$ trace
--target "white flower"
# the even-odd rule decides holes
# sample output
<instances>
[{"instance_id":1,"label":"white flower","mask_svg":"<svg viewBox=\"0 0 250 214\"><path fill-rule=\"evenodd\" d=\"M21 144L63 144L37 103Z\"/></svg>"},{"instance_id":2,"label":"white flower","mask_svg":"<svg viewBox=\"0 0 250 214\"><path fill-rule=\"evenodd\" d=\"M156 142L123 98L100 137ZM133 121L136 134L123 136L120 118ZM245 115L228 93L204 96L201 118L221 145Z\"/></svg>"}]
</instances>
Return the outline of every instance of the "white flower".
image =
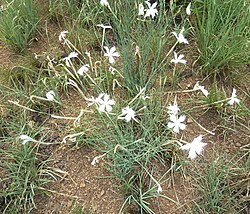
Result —
<instances>
[{"instance_id":1,"label":"white flower","mask_svg":"<svg viewBox=\"0 0 250 214\"><path fill-rule=\"evenodd\" d=\"M184 30L184 26L178 35L177 34L176 32L172 32L175 36L180 44L181 43L189 44L189 43L186 38L185 38L183 34Z\"/></svg>"},{"instance_id":2,"label":"white flower","mask_svg":"<svg viewBox=\"0 0 250 214\"><path fill-rule=\"evenodd\" d=\"M59 40L61 43L64 39L65 41L66 35L68 32L69 31L62 31L59 36Z\"/></svg>"},{"instance_id":3,"label":"white flower","mask_svg":"<svg viewBox=\"0 0 250 214\"><path fill-rule=\"evenodd\" d=\"M47 91L46 96L47 100L52 101L54 100L55 96L55 94L53 90L52 90L48 92Z\"/></svg>"},{"instance_id":4,"label":"white flower","mask_svg":"<svg viewBox=\"0 0 250 214\"><path fill-rule=\"evenodd\" d=\"M91 102L87 105L90 106L94 104L100 105L98 104L100 104L99 101L101 101L102 103L101 99L102 101L102 97L106 94L104 93L100 93L102 94L98 94L100 95L96 98L93 97L93 96L90 98L86 98L86 101Z\"/></svg>"},{"instance_id":5,"label":"white flower","mask_svg":"<svg viewBox=\"0 0 250 214\"><path fill-rule=\"evenodd\" d=\"M188 143L180 147L180 149L185 150L189 150L189 154L188 156L191 160L197 157L197 155L201 155L202 151L203 153L204 148L207 144L208 143L203 143L202 140L202 135L197 136L199 137L193 138L195 139L191 142L193 143Z\"/></svg>"},{"instance_id":6,"label":"white flower","mask_svg":"<svg viewBox=\"0 0 250 214\"><path fill-rule=\"evenodd\" d=\"M67 66L67 67L71 67L71 58L76 58L78 55L79 54L75 52L71 52L67 57L63 58L63 59L65 62Z\"/></svg>"},{"instance_id":7,"label":"white flower","mask_svg":"<svg viewBox=\"0 0 250 214\"><path fill-rule=\"evenodd\" d=\"M184 55L182 54L179 55L179 57L175 51L174 54L174 59L173 59L170 61L176 64L180 63L185 64L186 64L187 61L183 59Z\"/></svg>"},{"instance_id":8,"label":"white flower","mask_svg":"<svg viewBox=\"0 0 250 214\"><path fill-rule=\"evenodd\" d=\"M158 185L157 192L158 194L163 191L162 187L160 186L162 185Z\"/></svg>"},{"instance_id":9,"label":"white flower","mask_svg":"<svg viewBox=\"0 0 250 214\"><path fill-rule=\"evenodd\" d=\"M78 89L79 88L76 82L71 79L70 78L66 84L69 85L71 85L76 88Z\"/></svg>"},{"instance_id":10,"label":"white flower","mask_svg":"<svg viewBox=\"0 0 250 214\"><path fill-rule=\"evenodd\" d=\"M144 16L144 7L142 3L140 3L139 6L139 10L138 14L140 17L140 15Z\"/></svg>"},{"instance_id":11,"label":"white flower","mask_svg":"<svg viewBox=\"0 0 250 214\"><path fill-rule=\"evenodd\" d=\"M184 122L186 117L183 115L182 114L179 118L175 115L170 115L170 122L168 124L168 128L172 129L173 127L173 131L177 133L179 133L179 130L184 130L186 127L186 125L182 123Z\"/></svg>"},{"instance_id":12,"label":"white flower","mask_svg":"<svg viewBox=\"0 0 250 214\"><path fill-rule=\"evenodd\" d=\"M114 100L109 100L109 95L105 93L101 93L97 98L94 98L93 96L90 98L86 98L87 101L91 103L87 105L90 106L94 104L98 105L98 107L99 111L104 112L105 112L105 109L108 113L109 112L112 110L112 105L116 104Z\"/></svg>"},{"instance_id":13,"label":"white flower","mask_svg":"<svg viewBox=\"0 0 250 214\"><path fill-rule=\"evenodd\" d=\"M27 135L22 135L18 138L20 138L22 142L21 142L24 146L27 142L31 142L35 140L33 139Z\"/></svg>"},{"instance_id":14,"label":"white flower","mask_svg":"<svg viewBox=\"0 0 250 214\"><path fill-rule=\"evenodd\" d=\"M99 94L99 95L96 99L95 97L95 102L96 104L100 104L101 101L102 103L102 98L105 94L106 93L103 93Z\"/></svg>"},{"instance_id":15,"label":"white flower","mask_svg":"<svg viewBox=\"0 0 250 214\"><path fill-rule=\"evenodd\" d=\"M236 93L236 89L234 88L233 87L233 91L229 101L228 102L229 105L233 105L235 103L239 104L240 102L240 101L237 97Z\"/></svg>"},{"instance_id":16,"label":"white flower","mask_svg":"<svg viewBox=\"0 0 250 214\"><path fill-rule=\"evenodd\" d=\"M187 15L191 15L191 2L190 2L187 7L186 9L186 13Z\"/></svg>"},{"instance_id":17,"label":"white flower","mask_svg":"<svg viewBox=\"0 0 250 214\"><path fill-rule=\"evenodd\" d=\"M108 25L98 24L95 26L100 27L104 29L112 29L112 27Z\"/></svg>"},{"instance_id":18,"label":"white flower","mask_svg":"<svg viewBox=\"0 0 250 214\"><path fill-rule=\"evenodd\" d=\"M97 101L97 102L99 105L99 111L103 112L107 111L105 112L111 112L112 110L112 105L115 105L115 101L111 99L109 99L109 95L107 94L102 94L101 98L100 96L99 96L96 101ZM103 100L102 98L103 96Z\"/></svg>"},{"instance_id":19,"label":"white flower","mask_svg":"<svg viewBox=\"0 0 250 214\"><path fill-rule=\"evenodd\" d=\"M95 166L98 162L99 164L99 157L94 157L94 158L91 163L91 165Z\"/></svg>"},{"instance_id":20,"label":"white flower","mask_svg":"<svg viewBox=\"0 0 250 214\"><path fill-rule=\"evenodd\" d=\"M99 156L94 157L94 158L91 163L91 165L95 166L98 162L99 164L99 160L107 154L105 153Z\"/></svg>"},{"instance_id":21,"label":"white flower","mask_svg":"<svg viewBox=\"0 0 250 214\"><path fill-rule=\"evenodd\" d=\"M90 52L86 51L85 53L90 59L91 55L90 57Z\"/></svg>"},{"instance_id":22,"label":"white flower","mask_svg":"<svg viewBox=\"0 0 250 214\"><path fill-rule=\"evenodd\" d=\"M109 70L113 76L115 73L115 71L117 71L114 67L110 66L109 69Z\"/></svg>"},{"instance_id":23,"label":"white flower","mask_svg":"<svg viewBox=\"0 0 250 214\"><path fill-rule=\"evenodd\" d=\"M82 66L77 72L80 76L82 76L89 71L89 66L90 68L89 64L86 64Z\"/></svg>"},{"instance_id":24,"label":"white flower","mask_svg":"<svg viewBox=\"0 0 250 214\"><path fill-rule=\"evenodd\" d=\"M102 112L108 112L112 111L112 105L116 104L115 103L115 101L111 99L109 99L109 95L105 93L101 93L97 98L94 98L93 96L90 98L86 98L85 100L91 103L87 105L90 106L94 104L96 104L98 106L98 110Z\"/></svg>"},{"instance_id":25,"label":"white flower","mask_svg":"<svg viewBox=\"0 0 250 214\"><path fill-rule=\"evenodd\" d=\"M173 105L169 105L167 108L168 110L168 114L171 115L177 115L180 110L177 104L175 102Z\"/></svg>"},{"instance_id":26,"label":"white flower","mask_svg":"<svg viewBox=\"0 0 250 214\"><path fill-rule=\"evenodd\" d=\"M208 96L209 92L206 90L204 86L200 86L199 84L199 80L195 85L193 89L194 90L201 90L204 95L207 96Z\"/></svg>"},{"instance_id":27,"label":"white flower","mask_svg":"<svg viewBox=\"0 0 250 214\"><path fill-rule=\"evenodd\" d=\"M132 119L136 120L135 119L135 111L131 108L128 106L122 109L122 113L119 117L118 115L118 119L125 119L126 121L127 122L128 122Z\"/></svg>"},{"instance_id":28,"label":"white flower","mask_svg":"<svg viewBox=\"0 0 250 214\"><path fill-rule=\"evenodd\" d=\"M151 16L153 18L158 14L158 10L156 9L157 3L158 2L156 2L151 5L151 3L147 1L144 2L147 4L148 8L146 11L145 17Z\"/></svg>"},{"instance_id":29,"label":"white flower","mask_svg":"<svg viewBox=\"0 0 250 214\"><path fill-rule=\"evenodd\" d=\"M105 49L107 53L106 53L103 55L109 57L109 63L112 64L115 62L114 57L119 57L120 56L118 52L116 52L116 48L114 47L113 46L110 50L108 47L104 46L104 50Z\"/></svg>"},{"instance_id":30,"label":"white flower","mask_svg":"<svg viewBox=\"0 0 250 214\"><path fill-rule=\"evenodd\" d=\"M109 4L107 0L100 0L100 4L103 6L109 6Z\"/></svg>"}]
</instances>

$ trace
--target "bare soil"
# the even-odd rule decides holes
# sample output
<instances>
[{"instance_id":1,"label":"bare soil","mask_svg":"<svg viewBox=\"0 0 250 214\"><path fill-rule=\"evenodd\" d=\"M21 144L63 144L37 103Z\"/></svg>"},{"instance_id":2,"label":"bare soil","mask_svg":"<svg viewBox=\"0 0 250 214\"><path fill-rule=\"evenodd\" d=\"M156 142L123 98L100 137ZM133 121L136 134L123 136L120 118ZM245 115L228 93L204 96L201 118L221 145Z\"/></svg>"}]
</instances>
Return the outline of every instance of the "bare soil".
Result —
<instances>
[{"instance_id":1,"label":"bare soil","mask_svg":"<svg viewBox=\"0 0 250 214\"><path fill-rule=\"evenodd\" d=\"M86 147L79 149L70 149L67 145L62 145L53 152L52 156L53 160L50 166L62 176L48 186L49 194L44 197L39 196L37 199L37 209L32 212L34 214L66 213L72 213L73 208L78 205L97 213L107 213L114 214L118 213L123 202L123 198L118 189L118 182L114 179L109 178L111 175L103 168L102 163L95 166L91 165L91 162L95 156L101 155L94 151L90 148Z\"/></svg>"}]
</instances>

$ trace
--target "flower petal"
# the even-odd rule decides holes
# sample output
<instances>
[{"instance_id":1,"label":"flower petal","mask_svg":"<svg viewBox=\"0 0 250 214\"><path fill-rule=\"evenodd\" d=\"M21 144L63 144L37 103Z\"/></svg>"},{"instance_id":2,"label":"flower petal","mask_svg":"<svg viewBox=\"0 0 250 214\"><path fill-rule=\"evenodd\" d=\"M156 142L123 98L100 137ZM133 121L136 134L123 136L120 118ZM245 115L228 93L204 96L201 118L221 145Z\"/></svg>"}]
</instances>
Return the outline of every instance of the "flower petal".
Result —
<instances>
[{"instance_id":1,"label":"flower petal","mask_svg":"<svg viewBox=\"0 0 250 214\"><path fill-rule=\"evenodd\" d=\"M107 112L111 112L112 110L112 106L108 105L106 105L106 110Z\"/></svg>"},{"instance_id":2,"label":"flower petal","mask_svg":"<svg viewBox=\"0 0 250 214\"><path fill-rule=\"evenodd\" d=\"M185 150L189 150L191 148L191 144L189 143L186 144L180 147L180 149Z\"/></svg>"},{"instance_id":3,"label":"flower petal","mask_svg":"<svg viewBox=\"0 0 250 214\"><path fill-rule=\"evenodd\" d=\"M186 128L186 125L182 123L180 123L179 126L180 129L183 130Z\"/></svg>"},{"instance_id":4,"label":"flower petal","mask_svg":"<svg viewBox=\"0 0 250 214\"><path fill-rule=\"evenodd\" d=\"M109 62L110 64L114 64L115 60L114 60L113 56L109 56Z\"/></svg>"},{"instance_id":5,"label":"flower petal","mask_svg":"<svg viewBox=\"0 0 250 214\"><path fill-rule=\"evenodd\" d=\"M175 123L171 122L169 122L167 126L168 126L169 129L172 129L175 125Z\"/></svg>"},{"instance_id":6,"label":"flower petal","mask_svg":"<svg viewBox=\"0 0 250 214\"><path fill-rule=\"evenodd\" d=\"M105 112L105 105L100 105L98 109L100 110L98 111Z\"/></svg>"},{"instance_id":7,"label":"flower petal","mask_svg":"<svg viewBox=\"0 0 250 214\"><path fill-rule=\"evenodd\" d=\"M191 148L189 152L189 156L188 157L192 160L196 158L197 156L196 151Z\"/></svg>"}]
</instances>

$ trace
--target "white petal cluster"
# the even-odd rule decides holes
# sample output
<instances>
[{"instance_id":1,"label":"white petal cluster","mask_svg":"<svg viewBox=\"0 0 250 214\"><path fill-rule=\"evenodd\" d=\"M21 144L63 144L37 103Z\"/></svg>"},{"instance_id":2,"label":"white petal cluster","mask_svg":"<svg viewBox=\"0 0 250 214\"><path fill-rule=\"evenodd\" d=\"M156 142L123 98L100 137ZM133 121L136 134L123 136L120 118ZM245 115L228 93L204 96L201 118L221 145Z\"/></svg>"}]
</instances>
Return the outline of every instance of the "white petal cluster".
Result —
<instances>
[{"instance_id":1,"label":"white petal cluster","mask_svg":"<svg viewBox=\"0 0 250 214\"><path fill-rule=\"evenodd\" d=\"M157 6L157 2L156 2L152 4L148 1L145 1L146 5L147 3L148 9L146 9L145 19L146 17L150 17L150 15L153 19L158 13L158 11L156 7Z\"/></svg>"},{"instance_id":2,"label":"white petal cluster","mask_svg":"<svg viewBox=\"0 0 250 214\"><path fill-rule=\"evenodd\" d=\"M188 157L192 160L196 158L198 156L196 155L201 155L204 149L204 148L207 144L208 143L203 143L202 140L202 135L197 136L199 137L193 138L195 139L191 142L193 143L188 143L180 147L180 149L184 150L188 150L189 152L189 153Z\"/></svg>"},{"instance_id":3,"label":"white petal cluster","mask_svg":"<svg viewBox=\"0 0 250 214\"><path fill-rule=\"evenodd\" d=\"M72 52L66 57L62 59L65 61L65 62L67 66L67 67L71 67L71 59L74 58L78 57L78 53L76 52Z\"/></svg>"},{"instance_id":4,"label":"white petal cluster","mask_svg":"<svg viewBox=\"0 0 250 214\"><path fill-rule=\"evenodd\" d=\"M112 99L110 99L109 95L105 93L101 93L97 98L92 98L94 97L86 99L86 100L91 103L88 106L95 104L98 106L98 110L101 112L111 112L112 110L112 106L115 105L115 101Z\"/></svg>"},{"instance_id":5,"label":"white petal cluster","mask_svg":"<svg viewBox=\"0 0 250 214\"><path fill-rule=\"evenodd\" d=\"M94 158L91 163L91 165L95 166L98 162L99 164L99 158L98 157L94 157Z\"/></svg>"},{"instance_id":6,"label":"white petal cluster","mask_svg":"<svg viewBox=\"0 0 250 214\"><path fill-rule=\"evenodd\" d=\"M35 141L35 140L27 135L20 135L20 137L19 137L21 141L22 144L24 145L29 142Z\"/></svg>"},{"instance_id":7,"label":"white petal cluster","mask_svg":"<svg viewBox=\"0 0 250 214\"><path fill-rule=\"evenodd\" d=\"M237 97L236 93L236 89L234 87L232 93L232 94L229 101L228 102L229 105L233 105L235 103L239 104L240 102L240 101Z\"/></svg>"},{"instance_id":8,"label":"white petal cluster","mask_svg":"<svg viewBox=\"0 0 250 214\"><path fill-rule=\"evenodd\" d=\"M149 1L145 1L145 5L146 4L148 8L146 10L141 2L139 5L138 10L139 10L138 15L140 16L149 17L151 16L151 18L155 18L155 17L158 13L158 11L156 7L157 7L157 2L154 2L152 5Z\"/></svg>"},{"instance_id":9,"label":"white petal cluster","mask_svg":"<svg viewBox=\"0 0 250 214\"><path fill-rule=\"evenodd\" d=\"M116 49L117 48L113 47L110 49L106 46L104 46L104 48L106 51L107 52L103 55L109 58L109 62L110 64L114 64L115 60L114 61L114 57L119 57L120 55L117 51L116 53Z\"/></svg>"},{"instance_id":10,"label":"white petal cluster","mask_svg":"<svg viewBox=\"0 0 250 214\"><path fill-rule=\"evenodd\" d=\"M174 129L172 130L176 133L179 133L180 130L184 130L186 127L186 126L183 122L185 121L186 117L187 116L182 115L178 117L178 114L180 110L176 102L175 101L173 105L169 105L168 108L168 113L170 117L170 121L169 121L167 126L168 126L169 129Z\"/></svg>"},{"instance_id":11,"label":"white petal cluster","mask_svg":"<svg viewBox=\"0 0 250 214\"><path fill-rule=\"evenodd\" d=\"M177 104L177 103L172 104L174 105L169 105L167 109L168 109L168 114L171 115L177 115L178 114L180 110Z\"/></svg>"},{"instance_id":12,"label":"white petal cluster","mask_svg":"<svg viewBox=\"0 0 250 214\"><path fill-rule=\"evenodd\" d=\"M77 72L80 76L82 76L88 72L89 70L90 65L88 64L86 64L82 66Z\"/></svg>"},{"instance_id":13,"label":"white petal cluster","mask_svg":"<svg viewBox=\"0 0 250 214\"><path fill-rule=\"evenodd\" d=\"M55 92L52 90L50 90L50 91L46 93L46 97L48 101L53 101L55 97Z\"/></svg>"},{"instance_id":14,"label":"white petal cluster","mask_svg":"<svg viewBox=\"0 0 250 214\"><path fill-rule=\"evenodd\" d=\"M199 84L199 80L195 85L193 89L194 90L199 90L206 96L208 96L209 92L206 90L204 86L200 86Z\"/></svg>"},{"instance_id":15,"label":"white petal cluster","mask_svg":"<svg viewBox=\"0 0 250 214\"><path fill-rule=\"evenodd\" d=\"M128 122L131 121L133 118L135 121L135 111L131 108L128 106L122 109L122 113L119 117L118 115L118 119L125 119L127 123Z\"/></svg>"},{"instance_id":16,"label":"white petal cluster","mask_svg":"<svg viewBox=\"0 0 250 214\"><path fill-rule=\"evenodd\" d=\"M187 15L191 15L191 2L190 2L187 7L186 9L186 13Z\"/></svg>"},{"instance_id":17,"label":"white petal cluster","mask_svg":"<svg viewBox=\"0 0 250 214\"><path fill-rule=\"evenodd\" d=\"M186 127L186 126L183 122L185 121L186 117L183 115L182 115L178 117L178 114L180 110L176 102L175 101L174 105L169 105L168 108L168 113L170 117L170 121L168 124L168 128L173 129L173 130L175 133L179 133L180 130L184 130ZM191 160L195 158L203 152L204 148L207 144L202 142L202 135L199 135L198 137L194 139L192 143L188 143L184 145L181 145L180 149L189 151L189 156L188 156Z\"/></svg>"},{"instance_id":18,"label":"white petal cluster","mask_svg":"<svg viewBox=\"0 0 250 214\"><path fill-rule=\"evenodd\" d=\"M59 36L59 40L60 42L64 41L65 43L66 36L68 33L68 31L62 31Z\"/></svg>"},{"instance_id":19,"label":"white petal cluster","mask_svg":"<svg viewBox=\"0 0 250 214\"><path fill-rule=\"evenodd\" d=\"M138 15L140 16L144 16L144 7L142 3L140 3L139 6L138 10L139 9Z\"/></svg>"},{"instance_id":20,"label":"white petal cluster","mask_svg":"<svg viewBox=\"0 0 250 214\"><path fill-rule=\"evenodd\" d=\"M184 26L178 35L176 32L172 32L176 38L179 43L189 44L188 40L184 37L183 33L185 29L184 30Z\"/></svg>"},{"instance_id":21,"label":"white petal cluster","mask_svg":"<svg viewBox=\"0 0 250 214\"><path fill-rule=\"evenodd\" d=\"M186 127L186 126L183 122L185 121L186 117L187 116L182 115L179 117L176 115L170 115L170 122L168 124L168 128L173 129L173 130L175 133L179 133L180 130L184 130Z\"/></svg>"},{"instance_id":22,"label":"white petal cluster","mask_svg":"<svg viewBox=\"0 0 250 214\"><path fill-rule=\"evenodd\" d=\"M172 63L178 64L179 63L186 64L187 61L183 59L185 57L183 56L185 55L181 54L178 56L176 52L174 52L174 59L171 60Z\"/></svg>"},{"instance_id":23,"label":"white petal cluster","mask_svg":"<svg viewBox=\"0 0 250 214\"><path fill-rule=\"evenodd\" d=\"M109 6L109 4L107 0L100 0L100 4L103 6Z\"/></svg>"}]
</instances>

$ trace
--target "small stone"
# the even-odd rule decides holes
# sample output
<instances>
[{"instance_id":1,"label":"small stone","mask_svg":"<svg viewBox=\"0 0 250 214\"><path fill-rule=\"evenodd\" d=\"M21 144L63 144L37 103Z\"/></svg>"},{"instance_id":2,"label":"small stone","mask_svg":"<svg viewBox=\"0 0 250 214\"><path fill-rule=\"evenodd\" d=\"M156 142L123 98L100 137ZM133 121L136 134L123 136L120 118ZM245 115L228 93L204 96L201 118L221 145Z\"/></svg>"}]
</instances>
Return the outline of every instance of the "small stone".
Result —
<instances>
[{"instance_id":1,"label":"small stone","mask_svg":"<svg viewBox=\"0 0 250 214\"><path fill-rule=\"evenodd\" d=\"M84 188L86 185L84 181L83 180L80 184L80 188Z\"/></svg>"},{"instance_id":2,"label":"small stone","mask_svg":"<svg viewBox=\"0 0 250 214\"><path fill-rule=\"evenodd\" d=\"M67 206L69 208L72 206L73 202L74 201L68 201Z\"/></svg>"},{"instance_id":3,"label":"small stone","mask_svg":"<svg viewBox=\"0 0 250 214\"><path fill-rule=\"evenodd\" d=\"M99 198L103 196L105 193L105 191L103 189L100 194L98 196Z\"/></svg>"},{"instance_id":4,"label":"small stone","mask_svg":"<svg viewBox=\"0 0 250 214\"><path fill-rule=\"evenodd\" d=\"M237 147L241 147L241 143L238 142L234 145Z\"/></svg>"},{"instance_id":5,"label":"small stone","mask_svg":"<svg viewBox=\"0 0 250 214\"><path fill-rule=\"evenodd\" d=\"M188 117L187 120L187 124L193 123L193 120L192 119Z\"/></svg>"},{"instance_id":6,"label":"small stone","mask_svg":"<svg viewBox=\"0 0 250 214\"><path fill-rule=\"evenodd\" d=\"M187 182L191 182L192 181L192 177L191 176L187 176L186 179Z\"/></svg>"},{"instance_id":7,"label":"small stone","mask_svg":"<svg viewBox=\"0 0 250 214\"><path fill-rule=\"evenodd\" d=\"M192 89L193 88L192 84L188 83L187 86L188 89Z\"/></svg>"}]
</instances>

